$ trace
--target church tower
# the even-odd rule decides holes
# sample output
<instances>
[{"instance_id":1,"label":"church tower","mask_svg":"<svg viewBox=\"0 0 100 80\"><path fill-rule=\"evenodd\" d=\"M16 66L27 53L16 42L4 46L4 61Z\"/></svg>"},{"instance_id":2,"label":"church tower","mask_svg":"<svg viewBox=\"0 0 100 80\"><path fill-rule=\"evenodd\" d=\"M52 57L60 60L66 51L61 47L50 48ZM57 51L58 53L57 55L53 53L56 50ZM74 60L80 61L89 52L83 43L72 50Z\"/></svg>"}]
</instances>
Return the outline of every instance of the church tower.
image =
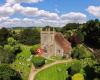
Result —
<instances>
[{"instance_id":1,"label":"church tower","mask_svg":"<svg viewBox=\"0 0 100 80\"><path fill-rule=\"evenodd\" d=\"M53 56L54 56L55 50L55 45L54 47L55 41L55 32L54 28L48 27L49 28L41 29L41 46L44 50L45 53L42 55L46 57Z\"/></svg>"}]
</instances>

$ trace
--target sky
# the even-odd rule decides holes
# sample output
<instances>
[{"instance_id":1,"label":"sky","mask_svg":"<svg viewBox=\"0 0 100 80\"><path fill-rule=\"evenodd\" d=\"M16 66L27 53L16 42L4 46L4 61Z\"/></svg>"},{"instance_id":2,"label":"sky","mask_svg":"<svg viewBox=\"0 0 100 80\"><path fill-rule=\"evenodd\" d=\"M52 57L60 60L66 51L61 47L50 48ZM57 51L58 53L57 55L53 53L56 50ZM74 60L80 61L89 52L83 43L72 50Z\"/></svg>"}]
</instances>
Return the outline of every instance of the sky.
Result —
<instances>
[{"instance_id":1,"label":"sky","mask_svg":"<svg viewBox=\"0 0 100 80\"><path fill-rule=\"evenodd\" d=\"M0 0L0 27L30 27L34 26L37 27L44 26L48 26L61 27L67 24L68 23L84 23L89 20L92 19L96 19L96 18L100 20L100 0Z\"/></svg>"}]
</instances>

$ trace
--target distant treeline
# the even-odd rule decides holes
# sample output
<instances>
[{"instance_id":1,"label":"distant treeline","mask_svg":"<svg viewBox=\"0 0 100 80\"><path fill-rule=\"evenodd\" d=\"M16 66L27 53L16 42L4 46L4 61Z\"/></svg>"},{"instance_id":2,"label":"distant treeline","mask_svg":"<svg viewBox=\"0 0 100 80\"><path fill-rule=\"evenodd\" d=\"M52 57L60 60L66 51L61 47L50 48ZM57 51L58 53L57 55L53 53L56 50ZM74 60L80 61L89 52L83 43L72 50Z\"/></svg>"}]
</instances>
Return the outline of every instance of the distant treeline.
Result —
<instances>
[{"instance_id":1,"label":"distant treeline","mask_svg":"<svg viewBox=\"0 0 100 80\"><path fill-rule=\"evenodd\" d=\"M64 34L65 38L67 38L72 44L72 46L78 43L80 43L84 42L87 46L95 48L100 48L100 21L97 19L93 20L90 20L85 23L81 24L77 23L69 23L62 27L55 27L55 30L58 32L60 32ZM40 42L40 27L15 27L11 28L8 29L6 28L1 28L0 31L0 45L2 45L6 44L6 41L8 37L12 37L19 42L26 45L30 45L39 44ZM43 27L46 28L51 27L49 26L45 26L47 27Z\"/></svg>"}]
</instances>

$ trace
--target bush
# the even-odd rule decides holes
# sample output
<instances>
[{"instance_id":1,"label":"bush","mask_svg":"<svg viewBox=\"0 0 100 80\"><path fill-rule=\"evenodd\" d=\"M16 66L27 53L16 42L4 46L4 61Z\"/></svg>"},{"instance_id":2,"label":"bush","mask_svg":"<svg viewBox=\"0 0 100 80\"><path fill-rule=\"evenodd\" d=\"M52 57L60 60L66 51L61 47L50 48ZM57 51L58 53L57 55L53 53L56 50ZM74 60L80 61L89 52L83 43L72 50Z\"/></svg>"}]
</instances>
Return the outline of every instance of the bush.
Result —
<instances>
[{"instance_id":1,"label":"bush","mask_svg":"<svg viewBox=\"0 0 100 80\"><path fill-rule=\"evenodd\" d=\"M83 75L79 73L77 73L72 76L72 80L85 80Z\"/></svg>"},{"instance_id":2,"label":"bush","mask_svg":"<svg viewBox=\"0 0 100 80\"><path fill-rule=\"evenodd\" d=\"M32 48L30 50L31 54L35 55L36 54L36 50L41 47L40 46L39 44L37 45L32 46Z\"/></svg>"},{"instance_id":3,"label":"bush","mask_svg":"<svg viewBox=\"0 0 100 80\"><path fill-rule=\"evenodd\" d=\"M82 67L82 65L80 61L75 61L70 65L72 66L67 69L68 71L69 76L70 75L74 75L75 73L79 73L81 71Z\"/></svg>"},{"instance_id":4,"label":"bush","mask_svg":"<svg viewBox=\"0 0 100 80\"><path fill-rule=\"evenodd\" d=\"M36 68L38 68L44 65L45 63L45 58L38 56L33 56L32 61L32 62Z\"/></svg>"}]
</instances>

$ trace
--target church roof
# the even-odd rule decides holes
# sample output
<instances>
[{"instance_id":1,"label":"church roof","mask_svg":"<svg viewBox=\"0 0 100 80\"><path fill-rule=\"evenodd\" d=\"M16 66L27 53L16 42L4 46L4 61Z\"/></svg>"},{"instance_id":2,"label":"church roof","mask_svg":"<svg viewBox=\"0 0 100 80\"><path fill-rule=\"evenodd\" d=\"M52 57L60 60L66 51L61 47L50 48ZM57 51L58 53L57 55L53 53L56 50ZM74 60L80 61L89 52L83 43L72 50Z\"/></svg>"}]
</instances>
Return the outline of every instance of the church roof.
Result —
<instances>
[{"instance_id":1,"label":"church roof","mask_svg":"<svg viewBox=\"0 0 100 80\"><path fill-rule=\"evenodd\" d=\"M71 51L71 43L66 39L64 37L62 34L63 33L60 33L56 32L55 35L55 40L60 47L64 50L64 53L69 53L67 52Z\"/></svg>"}]
</instances>

